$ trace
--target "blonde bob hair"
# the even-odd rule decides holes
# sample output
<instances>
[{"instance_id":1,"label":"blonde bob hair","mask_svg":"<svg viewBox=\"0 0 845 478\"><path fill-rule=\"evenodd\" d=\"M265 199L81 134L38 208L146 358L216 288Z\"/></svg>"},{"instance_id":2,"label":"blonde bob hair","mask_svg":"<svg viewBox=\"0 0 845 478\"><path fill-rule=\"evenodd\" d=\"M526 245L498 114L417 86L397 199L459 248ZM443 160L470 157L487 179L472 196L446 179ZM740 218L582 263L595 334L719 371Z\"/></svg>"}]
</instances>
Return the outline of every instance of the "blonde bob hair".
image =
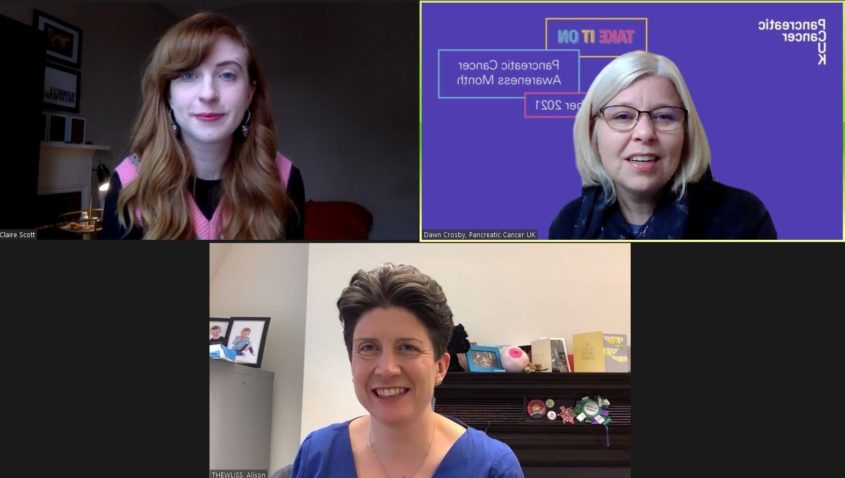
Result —
<instances>
[{"instance_id":1,"label":"blonde bob hair","mask_svg":"<svg viewBox=\"0 0 845 478\"><path fill-rule=\"evenodd\" d=\"M285 220L296 212L292 201L288 198L275 163L277 151L275 128L264 77L258 67L254 48L244 31L222 15L204 12L193 15L170 28L163 36L151 54L142 81L142 106L133 130L132 150L139 160L138 177L124 187L118 199L118 220L129 231L135 224L143 228L145 239L195 239L189 199L189 184L194 174L192 160L176 133L170 127L171 121L168 102L171 81L183 72L199 65L211 51L217 39L224 36L243 46L247 53L247 70L249 81L256 87L248 110L250 114L248 133L244 136L239 127L235 130L228 158L221 173L221 190L219 207L225 212L222 236L226 239L257 239L270 240L283 238Z\"/></svg>"},{"instance_id":2,"label":"blonde bob hair","mask_svg":"<svg viewBox=\"0 0 845 478\"><path fill-rule=\"evenodd\" d=\"M601 186L609 200L613 202L616 198L615 186L602 164L598 149L597 135L595 133L595 122L600 109L619 93L641 78L655 76L665 78L673 84L687 112L687 117L684 128L685 138L679 166L672 180L672 191L678 193L679 197L684 195L687 184L697 182L704 174L710 165L711 155L708 140L687 86L677 66L665 56L642 51L634 51L619 56L602 69L593 82L584 98L575 120L573 130L576 165L581 177L583 186Z\"/></svg>"}]
</instances>

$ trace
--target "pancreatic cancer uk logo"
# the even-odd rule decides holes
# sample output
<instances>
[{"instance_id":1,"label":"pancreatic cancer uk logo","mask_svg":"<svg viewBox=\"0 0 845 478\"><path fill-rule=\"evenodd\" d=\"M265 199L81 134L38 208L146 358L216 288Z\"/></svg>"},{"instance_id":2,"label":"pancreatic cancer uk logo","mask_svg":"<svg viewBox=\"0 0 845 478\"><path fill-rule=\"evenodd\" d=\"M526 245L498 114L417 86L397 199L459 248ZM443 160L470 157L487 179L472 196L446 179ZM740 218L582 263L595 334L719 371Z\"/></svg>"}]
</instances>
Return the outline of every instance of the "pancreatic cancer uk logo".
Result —
<instances>
[{"instance_id":1,"label":"pancreatic cancer uk logo","mask_svg":"<svg viewBox=\"0 0 845 478\"><path fill-rule=\"evenodd\" d=\"M815 43L818 56L818 66L826 66L826 45L827 35L825 18L821 18L811 21L781 20L766 19L759 21L757 26L759 31L773 31L778 33L786 43Z\"/></svg>"}]
</instances>

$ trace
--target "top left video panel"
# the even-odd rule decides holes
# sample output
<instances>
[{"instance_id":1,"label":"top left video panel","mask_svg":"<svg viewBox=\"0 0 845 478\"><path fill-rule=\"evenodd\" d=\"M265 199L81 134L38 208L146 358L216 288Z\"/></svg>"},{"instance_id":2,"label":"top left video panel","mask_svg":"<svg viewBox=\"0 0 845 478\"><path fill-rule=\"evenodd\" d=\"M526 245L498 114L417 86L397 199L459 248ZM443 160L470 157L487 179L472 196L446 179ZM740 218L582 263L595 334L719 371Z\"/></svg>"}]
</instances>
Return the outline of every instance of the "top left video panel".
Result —
<instances>
[{"instance_id":1,"label":"top left video panel","mask_svg":"<svg viewBox=\"0 0 845 478\"><path fill-rule=\"evenodd\" d=\"M2 54L17 72L2 78L3 91L13 92L13 107L0 128L6 170L0 180L0 231L4 239L135 239L417 241L419 236L418 69L418 4L269 3L228 2L226 7L210 11L178 1L153 4L5 4L0 7Z\"/></svg>"}]
</instances>

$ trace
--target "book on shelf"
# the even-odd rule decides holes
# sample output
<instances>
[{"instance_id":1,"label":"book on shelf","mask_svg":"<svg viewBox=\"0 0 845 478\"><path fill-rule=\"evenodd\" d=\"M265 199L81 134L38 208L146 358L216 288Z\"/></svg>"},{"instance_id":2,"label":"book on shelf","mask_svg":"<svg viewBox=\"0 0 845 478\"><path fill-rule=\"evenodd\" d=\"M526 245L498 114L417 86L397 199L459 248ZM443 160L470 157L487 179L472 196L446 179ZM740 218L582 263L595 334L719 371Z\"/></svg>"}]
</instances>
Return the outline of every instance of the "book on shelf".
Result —
<instances>
[{"instance_id":1,"label":"book on shelf","mask_svg":"<svg viewBox=\"0 0 845 478\"><path fill-rule=\"evenodd\" d=\"M627 335L606 333L601 331L573 334L573 353L576 372L618 372L625 373L630 372L630 348Z\"/></svg>"}]
</instances>

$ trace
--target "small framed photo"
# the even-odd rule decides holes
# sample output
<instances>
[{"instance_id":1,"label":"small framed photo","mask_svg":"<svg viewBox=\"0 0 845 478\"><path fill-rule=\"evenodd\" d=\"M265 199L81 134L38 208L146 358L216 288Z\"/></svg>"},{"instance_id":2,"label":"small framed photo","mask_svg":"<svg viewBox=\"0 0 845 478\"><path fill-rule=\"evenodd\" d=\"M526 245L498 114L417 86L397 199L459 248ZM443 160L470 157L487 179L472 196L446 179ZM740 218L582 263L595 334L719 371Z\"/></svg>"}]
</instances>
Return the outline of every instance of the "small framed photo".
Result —
<instances>
[{"instance_id":1,"label":"small framed photo","mask_svg":"<svg viewBox=\"0 0 845 478\"><path fill-rule=\"evenodd\" d=\"M65 140L67 142L77 144L84 144L86 140L86 119L82 117L70 117Z\"/></svg>"},{"instance_id":2,"label":"small framed photo","mask_svg":"<svg viewBox=\"0 0 845 478\"><path fill-rule=\"evenodd\" d=\"M67 115L57 114L47 114L47 141L58 142L63 142L66 140L67 126L69 122L69 119Z\"/></svg>"},{"instance_id":3,"label":"small framed photo","mask_svg":"<svg viewBox=\"0 0 845 478\"><path fill-rule=\"evenodd\" d=\"M476 345L472 345L467 353L467 360L470 372L505 372L501 362L500 349L497 347L493 347Z\"/></svg>"},{"instance_id":4,"label":"small framed photo","mask_svg":"<svg viewBox=\"0 0 845 478\"><path fill-rule=\"evenodd\" d=\"M228 318L210 318L209 341L209 345L213 345L217 344L224 345L228 344L229 335L232 320Z\"/></svg>"},{"instance_id":5,"label":"small framed photo","mask_svg":"<svg viewBox=\"0 0 845 478\"><path fill-rule=\"evenodd\" d=\"M42 101L45 109L53 109L78 113L79 112L80 82L80 72L56 65L48 64L45 66L44 83L44 88Z\"/></svg>"},{"instance_id":6,"label":"small framed photo","mask_svg":"<svg viewBox=\"0 0 845 478\"><path fill-rule=\"evenodd\" d=\"M39 30L44 32L46 43L46 49L47 59L53 61L62 63L80 69L81 61L82 33L81 29L36 9L33 16L33 24Z\"/></svg>"},{"instance_id":7,"label":"small framed photo","mask_svg":"<svg viewBox=\"0 0 845 478\"><path fill-rule=\"evenodd\" d=\"M554 339L550 341L552 372L570 372L572 371L569 365L568 356L564 338Z\"/></svg>"},{"instance_id":8,"label":"small framed photo","mask_svg":"<svg viewBox=\"0 0 845 478\"><path fill-rule=\"evenodd\" d=\"M235 362L254 367L260 368L263 357L264 348L270 321L269 317L264 318L248 317L233 317L227 346L235 351L236 355Z\"/></svg>"}]
</instances>

